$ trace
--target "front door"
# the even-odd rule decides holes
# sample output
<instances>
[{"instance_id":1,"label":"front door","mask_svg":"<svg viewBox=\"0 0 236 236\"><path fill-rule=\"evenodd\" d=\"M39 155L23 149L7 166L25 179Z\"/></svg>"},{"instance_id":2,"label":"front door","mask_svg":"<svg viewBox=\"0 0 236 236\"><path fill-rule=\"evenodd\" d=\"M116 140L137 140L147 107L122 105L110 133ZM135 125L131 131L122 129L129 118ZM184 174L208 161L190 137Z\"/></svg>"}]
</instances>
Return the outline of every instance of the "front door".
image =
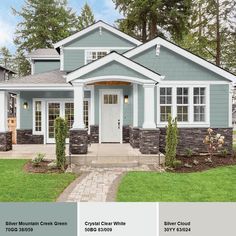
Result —
<instances>
[{"instance_id":1,"label":"front door","mask_svg":"<svg viewBox=\"0 0 236 236\"><path fill-rule=\"evenodd\" d=\"M117 90L103 90L101 93L101 116L100 114L101 120L101 132L100 130L101 138L101 142L106 143L104 142L121 143L122 141L122 129L121 108L121 91Z\"/></svg>"}]
</instances>

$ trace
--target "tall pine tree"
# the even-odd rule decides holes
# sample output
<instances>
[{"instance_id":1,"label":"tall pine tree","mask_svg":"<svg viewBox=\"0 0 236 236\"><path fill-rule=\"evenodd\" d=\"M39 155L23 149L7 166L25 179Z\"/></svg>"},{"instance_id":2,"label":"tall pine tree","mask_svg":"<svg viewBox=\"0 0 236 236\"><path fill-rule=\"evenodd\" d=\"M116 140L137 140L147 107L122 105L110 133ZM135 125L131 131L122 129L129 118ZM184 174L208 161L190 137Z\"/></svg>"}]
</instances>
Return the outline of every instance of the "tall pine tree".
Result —
<instances>
[{"instance_id":1,"label":"tall pine tree","mask_svg":"<svg viewBox=\"0 0 236 236\"><path fill-rule=\"evenodd\" d=\"M95 18L91 8L86 2L83 8L82 8L80 16L78 18L78 30L81 30L85 28L94 23L95 23Z\"/></svg>"}]
</instances>

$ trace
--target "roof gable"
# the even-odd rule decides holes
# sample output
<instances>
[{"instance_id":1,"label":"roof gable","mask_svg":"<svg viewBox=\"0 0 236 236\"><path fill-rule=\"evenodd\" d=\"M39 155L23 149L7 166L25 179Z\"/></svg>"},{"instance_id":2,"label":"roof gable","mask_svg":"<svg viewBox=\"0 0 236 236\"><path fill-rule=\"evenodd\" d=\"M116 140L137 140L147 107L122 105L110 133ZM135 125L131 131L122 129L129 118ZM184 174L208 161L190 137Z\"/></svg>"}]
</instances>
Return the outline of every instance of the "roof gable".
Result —
<instances>
[{"instance_id":1,"label":"roof gable","mask_svg":"<svg viewBox=\"0 0 236 236\"><path fill-rule=\"evenodd\" d=\"M139 79L141 84L142 83L155 83L160 81L160 80L164 78L160 75L127 58L115 52L113 52L102 58L84 66L70 73L66 76L67 78L67 82L71 82L80 78L82 78L81 81L89 79L84 75L90 74L92 77L94 76L107 79L118 79L118 74L120 79L127 77L136 77L138 81ZM118 68L118 64L120 64L123 68L127 67L127 71L128 72L123 75L120 74L120 70L116 68ZM104 69L106 65L108 67L108 71L104 72ZM93 71L98 71L98 69L100 74L94 74ZM131 74L132 69L135 73ZM110 75L106 73L110 71Z\"/></svg>"},{"instance_id":2,"label":"roof gable","mask_svg":"<svg viewBox=\"0 0 236 236\"><path fill-rule=\"evenodd\" d=\"M210 71L215 73L227 79L228 80L235 82L236 80L236 76L229 72L213 64L198 56L197 56L190 52L166 40L159 37L156 38L148 42L126 52L124 55L125 56L129 58L132 58L137 55L155 46L157 51L158 51L159 47L162 46L178 54L195 63L209 70Z\"/></svg>"},{"instance_id":3,"label":"roof gable","mask_svg":"<svg viewBox=\"0 0 236 236\"><path fill-rule=\"evenodd\" d=\"M94 24L64 39L54 44L54 47L57 48L71 42L80 37L98 28L99 30L103 28L124 39L134 44L134 45L138 45L142 44L141 42L134 38L124 33L113 27L108 24L107 24L102 21L99 21Z\"/></svg>"}]
</instances>

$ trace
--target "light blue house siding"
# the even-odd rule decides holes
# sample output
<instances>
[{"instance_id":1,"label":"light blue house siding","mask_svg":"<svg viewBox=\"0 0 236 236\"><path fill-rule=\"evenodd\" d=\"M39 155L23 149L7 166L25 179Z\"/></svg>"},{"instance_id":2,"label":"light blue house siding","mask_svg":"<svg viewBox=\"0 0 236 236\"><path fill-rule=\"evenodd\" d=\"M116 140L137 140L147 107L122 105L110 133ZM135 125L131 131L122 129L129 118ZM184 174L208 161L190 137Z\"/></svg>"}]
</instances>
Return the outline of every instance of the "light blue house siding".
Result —
<instances>
[{"instance_id":1,"label":"light blue house siding","mask_svg":"<svg viewBox=\"0 0 236 236\"><path fill-rule=\"evenodd\" d=\"M59 98L72 99L74 98L73 93L72 91L49 91L45 92L33 91L26 91L20 93L20 128L23 129L32 129L33 125L33 100L34 98L55 99ZM86 98L90 98L90 91L85 91L84 93L84 97ZM24 110L23 105L26 101L27 102L29 106L29 108Z\"/></svg>"},{"instance_id":2,"label":"light blue house siding","mask_svg":"<svg viewBox=\"0 0 236 236\"><path fill-rule=\"evenodd\" d=\"M123 104L123 125L128 125L132 124L133 120L133 101L132 90L132 86L130 85L126 85L128 86L95 86L95 95L94 93L95 99L95 125L99 125L99 90L102 89L122 89L123 91L123 96L128 95L128 100L129 100L128 104ZM123 97L122 99L124 99Z\"/></svg>"},{"instance_id":3,"label":"light blue house siding","mask_svg":"<svg viewBox=\"0 0 236 236\"><path fill-rule=\"evenodd\" d=\"M102 30L102 34L101 35L99 29L96 29L73 41L69 43L64 45L64 70L67 71L71 71L76 69L84 65L85 63L85 50L75 49L65 49L68 48L83 47L90 48L92 51L93 46L95 48L100 48L98 47L105 48L103 47L108 48L110 52L114 50L120 53L127 51L127 49L122 49L122 47L126 47L125 48L129 47L131 48L136 46L136 45L127 40L116 35L111 32L110 32L103 28ZM117 47L121 47L118 50Z\"/></svg>"},{"instance_id":4,"label":"light blue house siding","mask_svg":"<svg viewBox=\"0 0 236 236\"><path fill-rule=\"evenodd\" d=\"M216 128L221 128L228 127L229 125L229 85L210 85L210 119L211 127Z\"/></svg>"},{"instance_id":5,"label":"light blue house siding","mask_svg":"<svg viewBox=\"0 0 236 236\"><path fill-rule=\"evenodd\" d=\"M133 60L151 69L164 76L165 76L165 80L177 80L194 81L192 80L200 81L200 80L204 81L208 80L209 81L229 81L224 78L214 73L176 53L162 46L161 45L160 52L159 56L156 55L156 51L155 46L131 58Z\"/></svg>"},{"instance_id":6,"label":"light blue house siding","mask_svg":"<svg viewBox=\"0 0 236 236\"><path fill-rule=\"evenodd\" d=\"M67 71L72 71L76 69L77 69L85 64L85 50L77 49L69 50L65 49L63 50L64 54L64 70ZM123 49L117 49L114 51L116 51L121 54L127 50ZM113 49L109 50L112 51L113 51Z\"/></svg>"},{"instance_id":7,"label":"light blue house siding","mask_svg":"<svg viewBox=\"0 0 236 236\"><path fill-rule=\"evenodd\" d=\"M34 66L34 73L36 74L50 71L57 70L60 68L60 61L54 60L39 60L37 61L36 59Z\"/></svg>"},{"instance_id":8,"label":"light blue house siding","mask_svg":"<svg viewBox=\"0 0 236 236\"><path fill-rule=\"evenodd\" d=\"M80 77L82 79L90 78L100 76L111 76L111 80L112 78L111 74L112 75L122 76L126 76L138 78L147 80L151 80L149 78L144 75L137 72L130 68L119 63L114 61L115 62L111 62L85 75Z\"/></svg>"}]
</instances>

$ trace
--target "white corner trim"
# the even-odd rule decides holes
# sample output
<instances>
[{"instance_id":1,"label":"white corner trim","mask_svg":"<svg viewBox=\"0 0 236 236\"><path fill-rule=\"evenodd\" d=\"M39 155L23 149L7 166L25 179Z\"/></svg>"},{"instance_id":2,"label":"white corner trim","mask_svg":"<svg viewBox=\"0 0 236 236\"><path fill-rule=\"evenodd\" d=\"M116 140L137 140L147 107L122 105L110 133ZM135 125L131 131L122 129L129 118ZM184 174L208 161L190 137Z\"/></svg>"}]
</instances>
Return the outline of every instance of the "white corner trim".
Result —
<instances>
[{"instance_id":1,"label":"white corner trim","mask_svg":"<svg viewBox=\"0 0 236 236\"><path fill-rule=\"evenodd\" d=\"M233 87L234 89L232 82L229 86L229 95L228 93L229 97L229 112L228 117L229 115L228 119L229 117L229 127L232 127L233 126L232 121L232 109L233 111L232 106L233 92Z\"/></svg>"},{"instance_id":2,"label":"white corner trim","mask_svg":"<svg viewBox=\"0 0 236 236\"><path fill-rule=\"evenodd\" d=\"M142 52L158 44L169 49L170 50L194 62L211 71L225 78L234 82L236 82L236 76L213 64L197 56L178 46L170 42L159 37L156 38L131 50L123 54L127 57L129 58Z\"/></svg>"},{"instance_id":3,"label":"white corner trim","mask_svg":"<svg viewBox=\"0 0 236 236\"><path fill-rule=\"evenodd\" d=\"M135 44L135 45L139 45L143 43L138 40L137 40L130 36L109 25L101 21L99 21L94 24L72 35L54 44L54 48L57 48L70 42L88 33L97 28L99 28L101 27L131 42Z\"/></svg>"},{"instance_id":4,"label":"white corner trim","mask_svg":"<svg viewBox=\"0 0 236 236\"><path fill-rule=\"evenodd\" d=\"M62 45L60 48L60 70L63 71L64 71L64 49Z\"/></svg>"},{"instance_id":5,"label":"white corner trim","mask_svg":"<svg viewBox=\"0 0 236 236\"><path fill-rule=\"evenodd\" d=\"M147 77L148 77L156 82L158 82L161 80L161 76L146 68L134 62L119 54L114 52L114 53L109 54L106 56L83 67L78 69L75 71L67 75L67 82L69 82L82 76L100 67L109 63L110 62L115 61L125 66L130 68L143 75Z\"/></svg>"}]
</instances>

